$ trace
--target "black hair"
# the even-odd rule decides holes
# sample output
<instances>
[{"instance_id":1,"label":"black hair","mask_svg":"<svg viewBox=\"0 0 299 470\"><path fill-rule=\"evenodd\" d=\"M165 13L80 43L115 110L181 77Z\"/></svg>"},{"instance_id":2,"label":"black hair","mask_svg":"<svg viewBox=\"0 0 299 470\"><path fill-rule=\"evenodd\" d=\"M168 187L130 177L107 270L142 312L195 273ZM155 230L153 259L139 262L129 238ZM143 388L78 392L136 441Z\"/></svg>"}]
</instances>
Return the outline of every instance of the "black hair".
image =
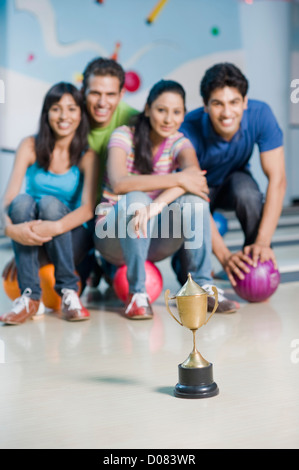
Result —
<instances>
[{"instance_id":1,"label":"black hair","mask_svg":"<svg viewBox=\"0 0 299 470\"><path fill-rule=\"evenodd\" d=\"M151 127L149 118L145 114L145 110L138 114L135 123L134 139L135 153L134 166L142 174L152 174L152 143L150 137ZM178 94L182 97L184 105L184 112L185 110L185 90L179 83L171 80L161 80L155 84L150 91L147 100L146 104L149 108L155 100L162 94L166 92L170 92Z\"/></svg>"},{"instance_id":2,"label":"black hair","mask_svg":"<svg viewBox=\"0 0 299 470\"><path fill-rule=\"evenodd\" d=\"M46 170L49 168L51 157L55 144L55 137L52 129L49 123L48 116L49 111L52 105L60 101L63 95L70 94L81 110L81 120L70 145L70 166L78 165L81 157L88 146L87 137L89 130L88 118L84 109L82 93L73 85L65 82L60 82L50 88L45 97L41 113L38 133L35 138L35 145L36 159L39 165Z\"/></svg>"},{"instance_id":3,"label":"black hair","mask_svg":"<svg viewBox=\"0 0 299 470\"><path fill-rule=\"evenodd\" d=\"M223 88L227 86L237 88L243 98L246 96L248 89L249 84L247 78L243 74L234 64L228 63L220 63L214 65L206 71L204 76L201 81L200 88L200 93L203 99L204 104L207 105L210 98L212 92L216 89Z\"/></svg>"},{"instance_id":4,"label":"black hair","mask_svg":"<svg viewBox=\"0 0 299 470\"><path fill-rule=\"evenodd\" d=\"M86 67L83 73L82 90L85 95L88 85L88 80L91 75L100 76L113 76L118 78L120 83L120 92L124 86L125 80L125 73L121 65L113 59L98 57L89 62Z\"/></svg>"}]
</instances>

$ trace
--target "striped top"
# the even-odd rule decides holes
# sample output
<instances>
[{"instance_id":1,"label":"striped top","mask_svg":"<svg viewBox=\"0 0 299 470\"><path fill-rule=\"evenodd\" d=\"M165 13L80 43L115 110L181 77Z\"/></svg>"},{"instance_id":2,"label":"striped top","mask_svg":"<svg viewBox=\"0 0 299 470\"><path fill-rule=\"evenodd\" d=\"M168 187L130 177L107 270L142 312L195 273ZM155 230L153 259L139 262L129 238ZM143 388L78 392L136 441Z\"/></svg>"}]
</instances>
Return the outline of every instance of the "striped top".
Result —
<instances>
[{"instance_id":1,"label":"striped top","mask_svg":"<svg viewBox=\"0 0 299 470\"><path fill-rule=\"evenodd\" d=\"M177 157L182 149L191 147L193 148L191 143L181 132L177 131L177 132L164 140L161 144L157 152L153 158L153 174L161 175L170 173L174 171L178 168ZM133 138L134 129L127 126L122 126L114 130L112 134L107 148L118 147L125 150L127 157L126 163L128 175L141 174L134 166L135 151L134 147ZM102 202L108 202L114 205L123 195L117 195L113 193L108 177L107 172L106 172L104 177ZM163 190L148 191L147 193L154 200Z\"/></svg>"}]
</instances>

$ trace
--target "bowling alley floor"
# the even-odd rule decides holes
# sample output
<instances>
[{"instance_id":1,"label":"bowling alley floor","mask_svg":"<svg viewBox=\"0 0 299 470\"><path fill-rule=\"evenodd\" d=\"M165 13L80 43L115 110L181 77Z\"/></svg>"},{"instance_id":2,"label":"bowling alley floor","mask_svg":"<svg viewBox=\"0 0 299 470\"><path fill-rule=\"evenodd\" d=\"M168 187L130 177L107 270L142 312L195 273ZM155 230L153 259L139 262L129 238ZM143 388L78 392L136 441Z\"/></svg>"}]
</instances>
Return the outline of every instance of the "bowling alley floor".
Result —
<instances>
[{"instance_id":1,"label":"bowling alley floor","mask_svg":"<svg viewBox=\"0 0 299 470\"><path fill-rule=\"evenodd\" d=\"M173 390L178 380L178 365L186 359L192 348L192 333L173 320L166 310L162 293L154 305L155 315L153 320L136 322L121 317L122 306L102 280L98 289L90 289L82 296L91 313L91 321L70 323L49 312L40 320L27 322L20 326L0 325L0 449L254 449L290 449L299 447L299 229L299 208L285 211L275 235L274 244L282 279L279 288L266 303L249 304L239 299L241 307L237 314L215 314L209 323L197 331L197 346L202 355L213 364L214 379L219 388L219 396L201 399L184 399L174 397ZM164 290L168 288L174 294L180 289L170 267L169 259L158 264L164 279ZM232 231L224 236L229 245L236 248L240 242L240 232L233 219L228 219ZM226 279L222 278L218 264L213 260L215 271L218 275L217 285L233 298L238 299ZM6 238L0 237L0 269L11 256L10 244ZM0 286L1 313L5 312L11 304Z\"/></svg>"}]
</instances>

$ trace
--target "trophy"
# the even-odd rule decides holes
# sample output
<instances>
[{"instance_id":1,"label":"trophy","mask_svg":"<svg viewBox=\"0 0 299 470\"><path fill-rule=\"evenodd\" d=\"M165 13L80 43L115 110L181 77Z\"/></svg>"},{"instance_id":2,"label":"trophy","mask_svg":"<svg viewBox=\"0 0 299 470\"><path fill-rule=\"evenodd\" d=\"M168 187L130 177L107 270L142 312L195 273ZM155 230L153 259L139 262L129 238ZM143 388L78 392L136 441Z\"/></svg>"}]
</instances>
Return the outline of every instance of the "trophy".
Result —
<instances>
[{"instance_id":1,"label":"trophy","mask_svg":"<svg viewBox=\"0 0 299 470\"><path fill-rule=\"evenodd\" d=\"M165 291L165 300L167 309L171 316L181 325L191 330L193 334L193 349L186 360L178 366L179 381L176 385L174 391L174 396L182 398L205 398L217 395L219 391L217 384L213 380L213 365L205 359L202 356L196 348L196 331L208 322L217 309L218 303L218 293L216 287L211 287L215 295L210 295L194 281L189 272L187 281L184 285L174 297L169 297L170 291L169 289ZM169 307L168 301L175 299L181 322L174 316ZM207 312L207 300L209 296L215 297L215 305L213 310L208 317Z\"/></svg>"}]
</instances>

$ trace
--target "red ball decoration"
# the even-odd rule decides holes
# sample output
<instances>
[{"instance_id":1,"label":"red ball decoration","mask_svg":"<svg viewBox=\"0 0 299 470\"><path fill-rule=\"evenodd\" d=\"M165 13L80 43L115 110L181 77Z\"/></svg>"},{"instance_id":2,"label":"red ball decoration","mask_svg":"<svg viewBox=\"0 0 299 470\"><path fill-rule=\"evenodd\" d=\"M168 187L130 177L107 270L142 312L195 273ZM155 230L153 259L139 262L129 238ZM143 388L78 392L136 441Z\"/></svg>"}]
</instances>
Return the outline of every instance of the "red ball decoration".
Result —
<instances>
[{"instance_id":1,"label":"red ball decoration","mask_svg":"<svg viewBox=\"0 0 299 470\"><path fill-rule=\"evenodd\" d=\"M250 273L244 273L244 279L242 280L234 276L237 284L234 288L235 291L240 297L249 302L261 302L269 298L276 290L280 282L280 274L278 270L274 268L273 262L270 260L262 263L258 260L257 267L247 265L250 270Z\"/></svg>"},{"instance_id":2,"label":"red ball decoration","mask_svg":"<svg viewBox=\"0 0 299 470\"><path fill-rule=\"evenodd\" d=\"M163 285L163 279L160 271L151 261L146 261L145 264L146 279L145 283L146 291L149 297L150 303L152 303L158 298L162 291ZM127 278L127 266L123 264L116 272L113 281L113 287L116 294L118 298L124 302L126 301L129 293L129 286Z\"/></svg>"},{"instance_id":3,"label":"red ball decoration","mask_svg":"<svg viewBox=\"0 0 299 470\"><path fill-rule=\"evenodd\" d=\"M124 86L127 91L130 92L134 92L138 90L140 86L141 82L140 78L136 72L132 71L127 71L125 74L125 82Z\"/></svg>"}]
</instances>

